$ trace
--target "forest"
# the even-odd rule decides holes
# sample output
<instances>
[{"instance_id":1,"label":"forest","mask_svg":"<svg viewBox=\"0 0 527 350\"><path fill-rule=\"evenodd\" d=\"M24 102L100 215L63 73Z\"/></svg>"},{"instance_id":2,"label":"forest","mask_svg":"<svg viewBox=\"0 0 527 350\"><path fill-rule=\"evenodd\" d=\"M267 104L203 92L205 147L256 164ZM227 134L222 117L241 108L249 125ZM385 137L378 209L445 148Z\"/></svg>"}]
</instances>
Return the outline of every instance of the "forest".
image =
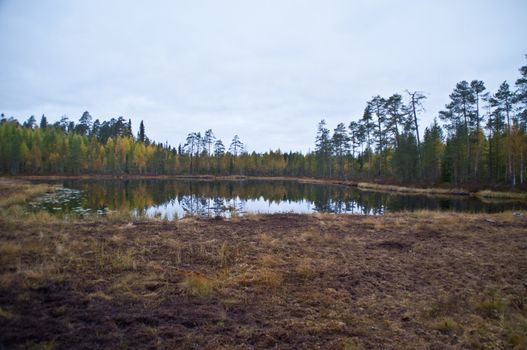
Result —
<instances>
[{"instance_id":1,"label":"forest","mask_svg":"<svg viewBox=\"0 0 527 350\"><path fill-rule=\"evenodd\" d=\"M216 138L212 130L190 133L184 142L177 147L155 142L147 137L143 120L137 133L133 134L131 120L121 117L106 121L94 120L87 110L76 123L65 116L55 123L49 123L43 114L39 122L33 115L23 122L2 114L0 121L0 173L9 174L53 175L57 174L78 175L82 174L195 175L303 176L351 179L377 179L404 183L439 184L506 184L512 187L525 187L527 163L527 65L520 68L520 75L512 87L505 80L494 93L486 90L485 82L479 80L461 81L455 85L444 108L424 131L424 135L420 135L420 120L424 110L426 95L419 91L407 91L386 97L376 96L367 101L363 115L348 123L339 123L332 131L323 119L318 125L314 150L309 153L272 151L262 153L248 152L237 134L228 144Z\"/></svg>"}]
</instances>

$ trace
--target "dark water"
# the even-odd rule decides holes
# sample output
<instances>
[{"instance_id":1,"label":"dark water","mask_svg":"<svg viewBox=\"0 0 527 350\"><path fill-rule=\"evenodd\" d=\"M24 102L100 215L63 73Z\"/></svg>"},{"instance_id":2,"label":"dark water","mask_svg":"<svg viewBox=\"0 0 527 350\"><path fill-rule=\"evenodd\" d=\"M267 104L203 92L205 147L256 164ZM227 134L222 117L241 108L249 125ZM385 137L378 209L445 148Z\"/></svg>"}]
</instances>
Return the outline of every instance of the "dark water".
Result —
<instances>
[{"instance_id":1,"label":"dark water","mask_svg":"<svg viewBox=\"0 0 527 350\"><path fill-rule=\"evenodd\" d=\"M234 214L291 212L298 213L328 212L379 215L387 212L424 209L469 212L494 212L509 210L527 209L527 203L515 202L488 202L467 196L451 197L438 197L415 195L408 195L363 191L354 188L331 185L307 184L290 181L222 181L141 180L69 180L58 183L64 187L53 194L49 194L30 203L30 210L47 210L54 213L103 214L112 211L132 212L137 215L156 216L171 219L192 215L214 216L219 215L228 217Z\"/></svg>"}]
</instances>

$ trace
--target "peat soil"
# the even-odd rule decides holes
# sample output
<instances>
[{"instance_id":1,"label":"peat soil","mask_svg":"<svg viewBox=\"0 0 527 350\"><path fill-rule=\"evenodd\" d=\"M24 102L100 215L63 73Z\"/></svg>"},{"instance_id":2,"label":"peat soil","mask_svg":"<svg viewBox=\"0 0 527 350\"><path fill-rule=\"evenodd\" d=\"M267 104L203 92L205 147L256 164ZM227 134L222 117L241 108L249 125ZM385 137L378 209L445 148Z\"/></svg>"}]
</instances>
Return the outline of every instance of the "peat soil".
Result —
<instances>
[{"instance_id":1,"label":"peat soil","mask_svg":"<svg viewBox=\"0 0 527 350\"><path fill-rule=\"evenodd\" d=\"M23 348L46 349L316 349L478 349L525 348L527 341L527 221L522 212L485 215L425 212L391 214L380 217L323 214L303 215L250 215L229 220L193 218L170 222L158 221L137 221L121 218L63 220L45 216L16 215L5 211L0 218L0 349Z\"/></svg>"}]
</instances>

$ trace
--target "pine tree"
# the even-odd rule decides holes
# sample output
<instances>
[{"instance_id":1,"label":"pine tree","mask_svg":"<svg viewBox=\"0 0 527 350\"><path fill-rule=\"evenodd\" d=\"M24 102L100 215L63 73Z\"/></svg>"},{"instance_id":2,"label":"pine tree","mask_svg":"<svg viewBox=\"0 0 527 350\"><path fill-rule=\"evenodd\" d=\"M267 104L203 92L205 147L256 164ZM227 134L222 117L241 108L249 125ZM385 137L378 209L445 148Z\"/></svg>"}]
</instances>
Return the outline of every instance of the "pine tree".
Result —
<instances>
[{"instance_id":1,"label":"pine tree","mask_svg":"<svg viewBox=\"0 0 527 350\"><path fill-rule=\"evenodd\" d=\"M439 181L442 172L441 165L444 153L443 132L436 119L434 119L434 123L430 127L425 130L424 140L422 150L422 158L423 175L426 180L432 183L435 183Z\"/></svg>"},{"instance_id":2,"label":"pine tree","mask_svg":"<svg viewBox=\"0 0 527 350\"><path fill-rule=\"evenodd\" d=\"M225 152L225 148L223 143L222 140L218 139L217 139L214 145L214 156L216 157L220 157L224 156Z\"/></svg>"},{"instance_id":3,"label":"pine tree","mask_svg":"<svg viewBox=\"0 0 527 350\"><path fill-rule=\"evenodd\" d=\"M240 140L239 136L237 135L235 135L232 140L230 145L229 148L230 153L234 155L235 157L242 153L243 151L243 144Z\"/></svg>"},{"instance_id":4,"label":"pine tree","mask_svg":"<svg viewBox=\"0 0 527 350\"><path fill-rule=\"evenodd\" d=\"M28 119L23 125L24 127L32 129L36 126L36 119L32 114Z\"/></svg>"},{"instance_id":5,"label":"pine tree","mask_svg":"<svg viewBox=\"0 0 527 350\"><path fill-rule=\"evenodd\" d=\"M344 123L339 123L335 129L333 135L331 139L332 150L337 158L337 163L339 167L339 176L342 177L344 176L344 156L348 153L350 148L349 141L349 137Z\"/></svg>"},{"instance_id":6,"label":"pine tree","mask_svg":"<svg viewBox=\"0 0 527 350\"><path fill-rule=\"evenodd\" d=\"M321 120L318 125L317 133L316 138L315 150L317 157L318 171L320 175L327 176L331 177L331 167L330 160L332 148L330 135L330 131L326 126L325 120Z\"/></svg>"},{"instance_id":7,"label":"pine tree","mask_svg":"<svg viewBox=\"0 0 527 350\"><path fill-rule=\"evenodd\" d=\"M511 138L512 130L511 119L511 115L513 111L513 102L514 96L510 89L509 85L505 80L500 86L497 92L493 96L491 100L491 105L495 108L497 113L505 117L506 123L506 133L507 155L507 178L510 182L513 187L517 186L516 185L516 178L515 173L513 167L513 160Z\"/></svg>"},{"instance_id":8,"label":"pine tree","mask_svg":"<svg viewBox=\"0 0 527 350\"><path fill-rule=\"evenodd\" d=\"M141 120L139 129L138 136L137 137L140 142L145 143L146 141L145 129L144 125L143 120Z\"/></svg>"},{"instance_id":9,"label":"pine tree","mask_svg":"<svg viewBox=\"0 0 527 350\"><path fill-rule=\"evenodd\" d=\"M88 111L85 111L80 118L78 123L75 129L75 131L81 135L87 135L90 129L91 129L92 121L92 117Z\"/></svg>"},{"instance_id":10,"label":"pine tree","mask_svg":"<svg viewBox=\"0 0 527 350\"><path fill-rule=\"evenodd\" d=\"M408 113L411 121L413 119L414 128L416 135L417 144L418 152L418 167L421 168L421 143L419 131L418 118L418 114L424 111L423 103L422 101L427 97L421 92L417 91L413 91L405 90L409 96L410 100L408 108Z\"/></svg>"},{"instance_id":11,"label":"pine tree","mask_svg":"<svg viewBox=\"0 0 527 350\"><path fill-rule=\"evenodd\" d=\"M374 135L377 139L378 164L378 171L377 175L380 176L383 174L384 152L386 135L386 131L382 129L386 119L385 100L378 95L368 102L369 110L375 114L377 119L375 124L376 128L374 132Z\"/></svg>"},{"instance_id":12,"label":"pine tree","mask_svg":"<svg viewBox=\"0 0 527 350\"><path fill-rule=\"evenodd\" d=\"M483 133L481 129L481 125L484 121L484 114L480 114L480 99L486 100L489 94L482 94L486 89L483 81L473 80L470 84L474 94L476 106L475 108L475 112L473 115L475 126L475 130L473 134L472 141L474 144L474 151L469 160L473 162L474 175L477 180L479 180L479 172L480 168L481 158L482 149L484 141L484 137Z\"/></svg>"},{"instance_id":13,"label":"pine tree","mask_svg":"<svg viewBox=\"0 0 527 350\"><path fill-rule=\"evenodd\" d=\"M400 126L404 123L405 111L405 107L402 100L402 96L398 94L394 94L385 101L384 107L386 112L386 127L393 135L396 147L399 147L399 142Z\"/></svg>"},{"instance_id":14,"label":"pine tree","mask_svg":"<svg viewBox=\"0 0 527 350\"><path fill-rule=\"evenodd\" d=\"M212 155L211 150L212 152L212 146L214 143L215 136L214 135L213 131L210 129L209 129L205 131L204 138L204 142L206 146L207 153L208 157Z\"/></svg>"},{"instance_id":15,"label":"pine tree","mask_svg":"<svg viewBox=\"0 0 527 350\"><path fill-rule=\"evenodd\" d=\"M521 129L524 133L527 132L527 64L519 69L521 76L520 78L516 80L515 85L517 89L515 96L515 101L518 105L518 112L519 124Z\"/></svg>"},{"instance_id":16,"label":"pine tree","mask_svg":"<svg viewBox=\"0 0 527 350\"><path fill-rule=\"evenodd\" d=\"M48 124L46 116L43 114L40 121L39 127L44 130L45 129L48 127Z\"/></svg>"}]
</instances>

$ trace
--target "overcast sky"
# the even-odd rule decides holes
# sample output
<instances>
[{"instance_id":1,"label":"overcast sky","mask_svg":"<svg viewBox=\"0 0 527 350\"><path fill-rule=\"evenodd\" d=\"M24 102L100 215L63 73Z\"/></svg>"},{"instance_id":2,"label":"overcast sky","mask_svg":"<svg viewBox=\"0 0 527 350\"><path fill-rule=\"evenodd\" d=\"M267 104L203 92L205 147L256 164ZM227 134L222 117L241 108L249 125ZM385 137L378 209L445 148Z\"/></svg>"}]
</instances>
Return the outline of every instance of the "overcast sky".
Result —
<instances>
[{"instance_id":1,"label":"overcast sky","mask_svg":"<svg viewBox=\"0 0 527 350\"><path fill-rule=\"evenodd\" d=\"M527 63L527 0L443 0L439 1L349 0L264 0L120 1L98 0L75 1L0 0L0 112L24 120L34 113L38 121L43 113L53 122L65 115L76 121L86 109L99 120L122 116L133 119L135 133L140 120L144 120L148 137L175 145L182 143L189 132L211 128L226 144L237 133L250 151L274 149L306 151L312 149L318 121L324 117L332 129L339 123L358 119L362 114L366 101L376 94L386 96L409 89L423 91L428 95L422 120L423 126L428 125L448 101L448 95L459 80L482 79L493 92L503 80L515 83L519 67Z\"/></svg>"}]
</instances>

